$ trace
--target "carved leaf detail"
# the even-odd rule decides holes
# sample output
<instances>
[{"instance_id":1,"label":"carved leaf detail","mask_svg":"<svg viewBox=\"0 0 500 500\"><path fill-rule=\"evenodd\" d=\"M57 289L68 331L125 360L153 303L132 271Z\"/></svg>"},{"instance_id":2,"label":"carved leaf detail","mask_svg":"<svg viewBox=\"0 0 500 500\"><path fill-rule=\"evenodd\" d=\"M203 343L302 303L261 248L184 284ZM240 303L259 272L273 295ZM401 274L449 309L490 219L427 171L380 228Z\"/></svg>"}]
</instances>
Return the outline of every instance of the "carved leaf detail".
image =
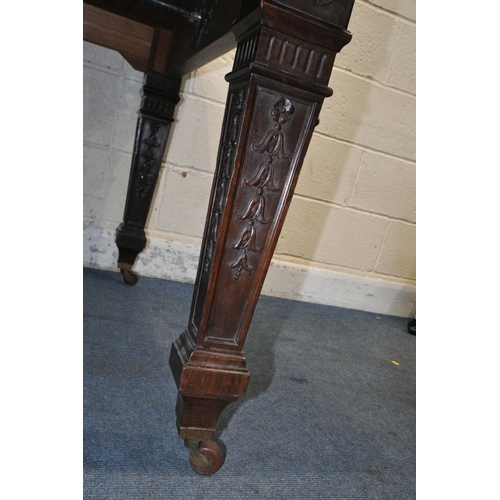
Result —
<instances>
[{"instance_id":1,"label":"carved leaf detail","mask_svg":"<svg viewBox=\"0 0 500 500\"><path fill-rule=\"evenodd\" d=\"M239 255L237 259L234 263L230 265L231 268L236 269L235 280L238 280L241 275L242 270L246 270L244 271L249 272L253 269L248 265L246 252L244 249Z\"/></svg>"},{"instance_id":2,"label":"carved leaf detail","mask_svg":"<svg viewBox=\"0 0 500 500\"><path fill-rule=\"evenodd\" d=\"M266 187L272 191L277 191L280 189L275 185L274 176L274 169L272 163L267 161L262 163L261 167L255 178L244 182L249 186L254 186L260 188Z\"/></svg>"},{"instance_id":3,"label":"carved leaf detail","mask_svg":"<svg viewBox=\"0 0 500 500\"><path fill-rule=\"evenodd\" d=\"M241 114L243 109L245 93L243 89L232 94L231 106L224 135L224 140L219 159L219 163L216 192L214 203L211 215L210 227L207 240L204 262L204 271L208 273L215 253L215 248L224 209L228 187L233 171L238 136L241 125Z\"/></svg>"},{"instance_id":4,"label":"carved leaf detail","mask_svg":"<svg viewBox=\"0 0 500 500\"><path fill-rule=\"evenodd\" d=\"M256 233L255 228L252 224L248 224L244 226L240 233L238 241L234 246L235 249L248 249L255 253L256 253L260 250L256 246Z\"/></svg>"},{"instance_id":5,"label":"carved leaf detail","mask_svg":"<svg viewBox=\"0 0 500 500\"><path fill-rule=\"evenodd\" d=\"M247 209L244 214L240 216L240 219L245 220L257 220L264 224L268 223L264 216L265 200L263 196L255 195L250 201Z\"/></svg>"},{"instance_id":6,"label":"carved leaf detail","mask_svg":"<svg viewBox=\"0 0 500 500\"><path fill-rule=\"evenodd\" d=\"M156 159L152 147L151 147L146 150L146 152L142 155L145 159L149 160L153 160Z\"/></svg>"},{"instance_id":7,"label":"carved leaf detail","mask_svg":"<svg viewBox=\"0 0 500 500\"><path fill-rule=\"evenodd\" d=\"M266 153L270 156L276 156L281 159L287 159L291 156L284 151L284 143L283 134L278 129L274 129L269 131L261 144L252 146L254 150L258 151L261 153Z\"/></svg>"},{"instance_id":8,"label":"carved leaf detail","mask_svg":"<svg viewBox=\"0 0 500 500\"><path fill-rule=\"evenodd\" d=\"M151 137L144 141L147 144L152 147L159 147L160 145L157 140L157 139L156 135L152 135Z\"/></svg>"},{"instance_id":9,"label":"carved leaf detail","mask_svg":"<svg viewBox=\"0 0 500 500\"><path fill-rule=\"evenodd\" d=\"M140 167L136 185L136 189L140 198L144 198L148 193L153 184L155 166L154 162L159 159L155 156L154 148L158 148L162 145L158 141L156 134L160 128L160 125L156 123L150 123L150 136L142 142L148 146L141 156L147 161Z\"/></svg>"},{"instance_id":10,"label":"carved leaf detail","mask_svg":"<svg viewBox=\"0 0 500 500\"><path fill-rule=\"evenodd\" d=\"M271 113L275 122L282 124L289 120L294 112L296 110L290 100L286 98L280 97L275 103L273 109Z\"/></svg>"},{"instance_id":11,"label":"carved leaf detail","mask_svg":"<svg viewBox=\"0 0 500 500\"><path fill-rule=\"evenodd\" d=\"M243 270L248 272L252 269L248 265L246 249L258 254L259 250L256 246L256 240L257 232L254 224L257 220L262 224L268 224L264 214L266 201L264 196L265 188L269 191L276 192L280 189L276 184L274 177L273 157L279 160L290 158L291 154L285 151L284 136L281 130L281 126L291 119L295 109L292 103L289 99L280 96L274 103L270 113L275 123L274 127L267 132L263 140L258 144L252 144L253 150L265 155L265 159L261 164L259 170L254 178L245 180L245 185L257 188L257 193L249 200L246 210L239 218L247 221L247 225L242 228L237 241L232 247L240 251L237 260L230 267L236 269L234 279L238 281Z\"/></svg>"},{"instance_id":12,"label":"carved leaf detail","mask_svg":"<svg viewBox=\"0 0 500 500\"><path fill-rule=\"evenodd\" d=\"M261 153L265 153L271 157L275 156L281 159L288 159L291 155L285 152L283 135L281 131L281 125L291 119L291 115L294 113L295 109L290 100L286 98L280 97L276 101L271 112L273 119L276 123L274 129L268 131L264 139L260 144L252 146L255 151L259 151Z\"/></svg>"}]
</instances>

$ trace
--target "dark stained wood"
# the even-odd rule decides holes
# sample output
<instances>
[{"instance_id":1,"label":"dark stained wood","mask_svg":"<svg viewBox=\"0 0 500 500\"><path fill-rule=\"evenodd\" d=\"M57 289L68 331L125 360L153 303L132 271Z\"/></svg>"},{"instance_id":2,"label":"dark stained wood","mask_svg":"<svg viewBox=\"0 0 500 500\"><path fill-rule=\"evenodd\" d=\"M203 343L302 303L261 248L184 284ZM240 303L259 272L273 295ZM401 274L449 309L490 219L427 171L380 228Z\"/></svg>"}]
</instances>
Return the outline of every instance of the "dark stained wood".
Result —
<instances>
[{"instance_id":1,"label":"dark stained wood","mask_svg":"<svg viewBox=\"0 0 500 500\"><path fill-rule=\"evenodd\" d=\"M206 18L199 27L189 23L180 23L176 28L171 52L166 69L170 74L180 77L185 75L235 47L235 40L230 30L233 23L241 14L242 0L221 1L217 0L206 0L195 4L202 11L204 2L208 9Z\"/></svg>"},{"instance_id":2,"label":"dark stained wood","mask_svg":"<svg viewBox=\"0 0 500 500\"><path fill-rule=\"evenodd\" d=\"M331 25L346 29L348 24L354 3L354 0L274 0L276 4L281 4L294 10L299 13L303 13L309 15L325 22Z\"/></svg>"},{"instance_id":3,"label":"dark stained wood","mask_svg":"<svg viewBox=\"0 0 500 500\"><path fill-rule=\"evenodd\" d=\"M196 9L205 14L203 21L198 27L184 18L170 13L143 0L85 0L84 5L84 21L87 25L85 40L117 50L137 69L141 71L152 70L151 66L144 68L144 59L150 55L145 53L144 41L141 36L137 37L137 45L127 37L127 29L122 29L122 26L132 26L136 31L138 26L145 26L149 28L149 42L150 44L154 27L162 31L164 38L167 31L171 33L167 48L161 40L158 46L162 48L164 60L160 61L158 52L155 61L155 71L163 73L171 78L180 78L235 47L235 40L230 30L234 21L259 4L259 0L217 0L175 1L176 5ZM92 18L87 18L89 12L96 13ZM115 33L119 40L112 42ZM103 33L98 33L102 24ZM102 14L103 23L99 22Z\"/></svg>"},{"instance_id":4,"label":"dark stained wood","mask_svg":"<svg viewBox=\"0 0 500 500\"><path fill-rule=\"evenodd\" d=\"M180 22L184 22L188 23L188 21L161 8L150 3L146 0L86 0L84 2L124 17L153 27L160 27L169 30L174 30ZM194 8L203 2L195 0L174 0L173 4L188 8Z\"/></svg>"},{"instance_id":5,"label":"dark stained wood","mask_svg":"<svg viewBox=\"0 0 500 500\"><path fill-rule=\"evenodd\" d=\"M177 424L181 438L194 441L208 440L219 414L227 404L244 395L250 377L242 349L274 250L290 204L301 167L324 99L333 93L328 85L336 53L351 39L350 32L304 14L305 7L299 12L268 0L262 0L260 8L241 20L233 29L238 41L233 70L226 78L229 88L216 168L202 246L188 328L171 347L170 364L180 395L177 407Z\"/></svg>"},{"instance_id":6,"label":"dark stained wood","mask_svg":"<svg viewBox=\"0 0 500 500\"><path fill-rule=\"evenodd\" d=\"M161 74L166 72L168 54L171 48L171 44L173 33L162 28L155 28L155 34L152 46L152 53L150 57L149 71Z\"/></svg>"},{"instance_id":7,"label":"dark stained wood","mask_svg":"<svg viewBox=\"0 0 500 500\"><path fill-rule=\"evenodd\" d=\"M118 51L131 65L135 69L142 72L147 71L155 28L115 14L85 3L83 5L83 36L84 40Z\"/></svg>"},{"instance_id":8,"label":"dark stained wood","mask_svg":"<svg viewBox=\"0 0 500 500\"><path fill-rule=\"evenodd\" d=\"M220 415L226 406L245 394L249 379L243 347L259 296L287 213L310 140L324 100L333 93L328 85L336 55L352 38L347 28L354 0L214 0L178 1L177 5L201 9L206 14L201 29L184 19L148 6L147 2L127 0L88 0L90 4L133 22L147 25L152 29L140 112L123 224L117 230L117 244L120 250L119 265L129 283L135 282L131 268L138 254L147 243L144 229L161 160L178 95L180 77L238 44L233 69L226 77L229 86L218 154L188 326L171 347L169 362L178 390L176 412L179 434L189 447L191 465L198 473L208 475L217 471L223 462L219 447L210 441ZM112 44L108 39L113 29L123 38L123 20L92 22L95 29L102 25L103 33L93 39Z\"/></svg>"},{"instance_id":9,"label":"dark stained wood","mask_svg":"<svg viewBox=\"0 0 500 500\"><path fill-rule=\"evenodd\" d=\"M137 124L135 142L126 201L123 220L117 230L116 241L119 251L118 266L121 270L126 283L132 285L137 282L137 277L131 270L138 254L145 248L146 242L145 227L162 161L170 128L179 96L180 80L169 79L154 73L146 73L141 93L142 99Z\"/></svg>"}]
</instances>

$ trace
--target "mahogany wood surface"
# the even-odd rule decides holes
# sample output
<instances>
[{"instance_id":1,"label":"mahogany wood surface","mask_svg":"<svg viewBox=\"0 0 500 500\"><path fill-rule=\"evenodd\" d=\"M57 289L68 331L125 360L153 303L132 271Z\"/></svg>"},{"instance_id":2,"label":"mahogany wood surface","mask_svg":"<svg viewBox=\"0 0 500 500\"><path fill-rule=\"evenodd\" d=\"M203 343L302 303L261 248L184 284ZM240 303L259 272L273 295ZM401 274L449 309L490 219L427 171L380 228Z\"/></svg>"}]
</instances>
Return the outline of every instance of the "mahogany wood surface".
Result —
<instances>
[{"instance_id":1,"label":"mahogany wood surface","mask_svg":"<svg viewBox=\"0 0 500 500\"><path fill-rule=\"evenodd\" d=\"M145 0L86 0L84 4L114 14L116 18L123 18L118 24L129 21L154 28L162 29L172 34L172 45L165 57L165 75L175 78L179 78L191 72L231 49L235 46L235 40L230 30L233 23L246 12L254 8L259 4L259 0L177 0L169 3L199 11L203 16L202 22L198 25L191 23L185 18L171 13ZM99 37L91 38L96 35L92 32L86 40L99 44ZM88 13L84 9L84 21Z\"/></svg>"},{"instance_id":2,"label":"mahogany wood surface","mask_svg":"<svg viewBox=\"0 0 500 500\"><path fill-rule=\"evenodd\" d=\"M92 8L85 11L95 14L94 8L108 10L114 15L99 21L89 15L86 19L96 31L102 25L104 31L93 39L118 47L121 43L130 58L134 43L123 26L131 21L134 34L140 33L136 56L141 53L141 67L147 68L144 84L124 220L118 231L117 242L120 249L119 266L128 273L146 242L144 228L158 171L178 97L179 77L208 57L214 57L231 44L238 43L233 68L226 77L229 87L216 167L208 210L188 327L172 345L169 362L179 392L176 410L179 435L189 446L191 467L201 474L214 474L222 464L220 450L210 439L222 411L229 404L245 394L249 378L243 346L275 247L288 210L308 146L324 100L333 93L328 84L336 55L352 38L347 28L354 0L209 0L177 4L212 12L212 16L207 15L201 30L186 20L174 20L170 14L147 8L147 2L91 0ZM150 52L145 66L145 40L150 40ZM109 42L113 30L118 32L119 41ZM115 14L123 19L112 26Z\"/></svg>"},{"instance_id":3,"label":"mahogany wood surface","mask_svg":"<svg viewBox=\"0 0 500 500\"><path fill-rule=\"evenodd\" d=\"M150 26L84 3L83 8L84 21L83 24L83 39L117 51L131 64L134 69L143 72L147 71L150 54L153 40L154 28Z\"/></svg>"}]
</instances>

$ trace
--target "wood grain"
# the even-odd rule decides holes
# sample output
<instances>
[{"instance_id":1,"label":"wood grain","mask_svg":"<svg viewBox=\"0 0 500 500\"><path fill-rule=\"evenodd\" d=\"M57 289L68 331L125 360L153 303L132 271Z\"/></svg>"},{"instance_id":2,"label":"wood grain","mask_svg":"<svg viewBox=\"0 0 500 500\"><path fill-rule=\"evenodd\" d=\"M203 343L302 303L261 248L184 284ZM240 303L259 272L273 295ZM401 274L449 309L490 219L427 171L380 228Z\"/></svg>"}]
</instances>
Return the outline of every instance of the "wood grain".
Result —
<instances>
[{"instance_id":1,"label":"wood grain","mask_svg":"<svg viewBox=\"0 0 500 500\"><path fill-rule=\"evenodd\" d=\"M131 65L136 70L143 72L147 72L154 34L154 28L152 27L107 11L85 3L83 5L83 37L86 41L118 51Z\"/></svg>"}]
</instances>

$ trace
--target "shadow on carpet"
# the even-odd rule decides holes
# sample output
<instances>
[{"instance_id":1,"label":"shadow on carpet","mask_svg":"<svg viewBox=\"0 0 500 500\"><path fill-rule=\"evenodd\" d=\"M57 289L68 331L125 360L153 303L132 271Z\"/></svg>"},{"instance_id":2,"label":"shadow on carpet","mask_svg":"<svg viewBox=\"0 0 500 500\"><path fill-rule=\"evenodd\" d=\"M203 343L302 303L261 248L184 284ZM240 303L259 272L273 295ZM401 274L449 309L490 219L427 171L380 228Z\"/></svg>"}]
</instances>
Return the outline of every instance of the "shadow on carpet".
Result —
<instances>
[{"instance_id":1,"label":"shadow on carpet","mask_svg":"<svg viewBox=\"0 0 500 500\"><path fill-rule=\"evenodd\" d=\"M403 500L415 498L415 388L416 338L406 332L408 319L268 297L260 298L244 349L251 377L246 396L228 406L220 418L215 438L226 452L225 464L214 476L202 477L191 471L187 450L178 436L175 424L176 389L168 364L170 345L187 326L193 285L142 277L134 287L125 286L119 273L84 268L84 499L120 500L187 499L357 499Z\"/></svg>"}]
</instances>

